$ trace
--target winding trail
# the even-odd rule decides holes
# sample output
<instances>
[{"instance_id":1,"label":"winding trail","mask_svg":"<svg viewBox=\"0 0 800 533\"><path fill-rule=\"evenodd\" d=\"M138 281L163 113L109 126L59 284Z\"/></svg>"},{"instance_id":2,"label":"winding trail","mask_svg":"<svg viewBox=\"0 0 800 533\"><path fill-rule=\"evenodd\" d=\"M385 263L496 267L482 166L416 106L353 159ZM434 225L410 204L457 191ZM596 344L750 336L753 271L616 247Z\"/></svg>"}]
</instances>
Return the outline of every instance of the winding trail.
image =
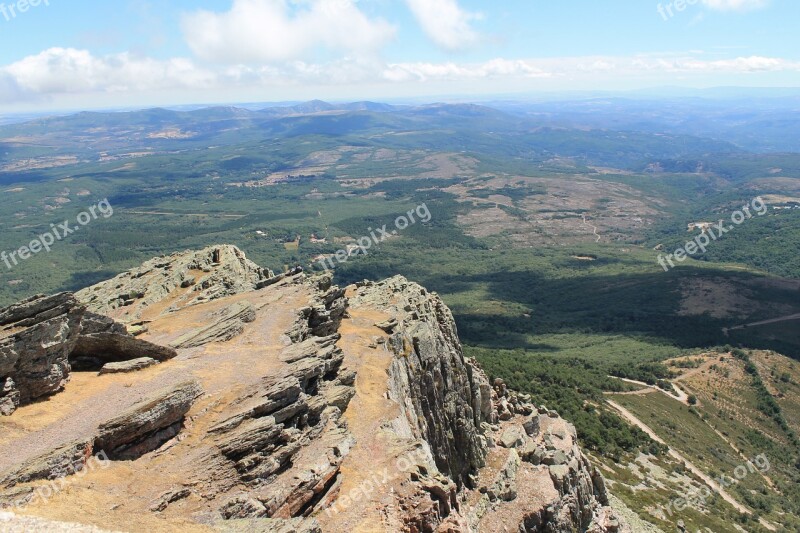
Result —
<instances>
[{"instance_id":1,"label":"winding trail","mask_svg":"<svg viewBox=\"0 0 800 533\"><path fill-rule=\"evenodd\" d=\"M749 509L741 504L735 499L722 487L704 472L699 468L671 447L665 442L648 426L632 413L628 410L612 400L606 398L606 402L619 413L622 417L642 430L655 441L661 444L669 447L668 454L672 457L685 465L687 469L697 476L712 490L717 493L728 503L741 513L751 515L752 513ZM773 525L763 519L758 519L762 526L771 531L777 530Z\"/></svg>"},{"instance_id":2,"label":"winding trail","mask_svg":"<svg viewBox=\"0 0 800 533\"><path fill-rule=\"evenodd\" d=\"M674 400L679 401L687 407L693 407L689 402L689 396L684 390L679 387L677 381L681 381L694 376L707 369L714 361L708 361L699 367L689 370L685 373L679 376L671 383L677 395L672 395L660 388L643 382L620 377L610 376L625 382L641 386L645 388L636 391L613 393L615 392L606 392L605 395L627 395L632 396L650 394L655 392L659 392ZM747 462L750 460L733 442L714 426L706 420L702 421L723 441L731 447L736 453L742 461ZM770 488L780 495L780 492L770 477L765 472L760 472L761 476ZM702 406L699 400L696 406Z\"/></svg>"},{"instance_id":3,"label":"winding trail","mask_svg":"<svg viewBox=\"0 0 800 533\"><path fill-rule=\"evenodd\" d=\"M734 507L739 512L750 515L751 511L745 507L736 500L722 487L686 458L670 447L668 453L673 458L685 464L688 469L705 483L710 488L714 491L720 494L723 499ZM622 417L642 430L655 441L666 446L668 446L651 428L638 419L635 415L619 404L607 398L606 402L618 412Z\"/></svg>"},{"instance_id":4,"label":"winding trail","mask_svg":"<svg viewBox=\"0 0 800 533\"><path fill-rule=\"evenodd\" d=\"M600 242L601 238L601 236L599 235L597 226L595 226L589 223L588 222L584 213L583 216L582 214L584 226L585 224L593 229L593 233L596 237L596 242Z\"/></svg>"},{"instance_id":5,"label":"winding trail","mask_svg":"<svg viewBox=\"0 0 800 533\"><path fill-rule=\"evenodd\" d=\"M642 395L657 392L664 393L667 397L680 402L687 406L690 406L688 394L684 391L675 383L671 383L672 386L675 393L674 395L656 386L648 384L644 382L634 380L615 376L609 376L610 378L614 378L628 383L644 387L643 389L635 391L623 392L608 392L605 394L632 395Z\"/></svg>"}]
</instances>

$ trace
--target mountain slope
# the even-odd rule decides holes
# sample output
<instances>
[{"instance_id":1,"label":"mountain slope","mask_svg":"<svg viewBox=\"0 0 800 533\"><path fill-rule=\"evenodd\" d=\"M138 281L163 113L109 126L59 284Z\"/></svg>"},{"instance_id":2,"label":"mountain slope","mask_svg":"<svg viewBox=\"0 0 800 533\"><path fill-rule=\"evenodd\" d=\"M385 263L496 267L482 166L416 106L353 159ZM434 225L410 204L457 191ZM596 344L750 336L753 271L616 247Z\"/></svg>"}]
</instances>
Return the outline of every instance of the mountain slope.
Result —
<instances>
[{"instance_id":1,"label":"mountain slope","mask_svg":"<svg viewBox=\"0 0 800 533\"><path fill-rule=\"evenodd\" d=\"M72 371L62 393L54 390L47 403L24 404L0 424L0 500L18 513L61 522L79 522L117 531L214 531L239 527L260 531L581 531L600 532L629 531L610 508L603 478L579 451L574 428L546 408L536 408L498 380L491 385L478 366L463 356L451 312L436 295L400 277L377 283L365 282L343 289L332 286L329 276L308 277L298 271L267 278L232 247L215 247L153 260L141 268L80 293L78 337L131 339L125 328L150 347L177 347L176 356L143 369L134 364L121 374ZM34 310L8 334L16 335L48 319ZM82 353L82 364L106 353ZM103 317L97 312L109 312L122 323ZM186 267L200 274L196 279L186 275ZM252 272L260 279L253 288Z\"/></svg>"}]
</instances>

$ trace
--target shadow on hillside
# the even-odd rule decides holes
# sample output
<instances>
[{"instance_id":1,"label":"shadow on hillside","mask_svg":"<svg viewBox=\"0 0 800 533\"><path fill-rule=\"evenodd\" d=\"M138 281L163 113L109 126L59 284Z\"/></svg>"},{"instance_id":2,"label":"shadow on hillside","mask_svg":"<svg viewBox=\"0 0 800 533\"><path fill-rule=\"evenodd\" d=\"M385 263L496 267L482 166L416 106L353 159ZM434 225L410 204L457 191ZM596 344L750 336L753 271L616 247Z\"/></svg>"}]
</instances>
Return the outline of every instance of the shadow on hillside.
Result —
<instances>
[{"instance_id":1,"label":"shadow on hillside","mask_svg":"<svg viewBox=\"0 0 800 533\"><path fill-rule=\"evenodd\" d=\"M61 288L62 291L76 292L80 290L98 283L114 278L119 273L111 270L104 270L100 271L86 271L73 273L70 278Z\"/></svg>"},{"instance_id":2,"label":"shadow on hillside","mask_svg":"<svg viewBox=\"0 0 800 533\"><path fill-rule=\"evenodd\" d=\"M715 318L708 314L687 316L681 312L683 300L682 285L687 280L703 280L713 283L721 277L734 286L737 294L757 299L761 295L748 283L762 277L755 274L686 267L676 271L611 275L583 275L560 279L548 278L535 271L498 272L455 276L432 273L408 277L441 294L447 302L448 295L465 292L477 285L486 286L493 299L518 304L530 310L531 317L502 315L473 311L462 302L455 313L462 341L466 344L487 348L524 348L537 351L556 351L554 346L531 344L527 336L554 334L594 334L631 336L688 349L737 343L741 337L726 337L722 328L748 321L759 306L753 305L754 312L739 308L743 315L735 318ZM751 330L746 340L749 348L772 349L800 359L800 344L758 335ZM796 299L796 294L787 292L780 300ZM482 302L476 301L473 309L479 309ZM769 293L770 303L778 295Z\"/></svg>"}]
</instances>

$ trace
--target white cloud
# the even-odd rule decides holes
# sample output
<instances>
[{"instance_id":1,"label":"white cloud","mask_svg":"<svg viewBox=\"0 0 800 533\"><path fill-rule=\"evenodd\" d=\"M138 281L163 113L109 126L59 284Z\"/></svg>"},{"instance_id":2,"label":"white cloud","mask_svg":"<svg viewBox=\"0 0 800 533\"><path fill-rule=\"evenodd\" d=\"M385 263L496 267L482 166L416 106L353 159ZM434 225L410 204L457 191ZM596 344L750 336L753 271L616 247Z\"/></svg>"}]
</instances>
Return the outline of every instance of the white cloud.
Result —
<instances>
[{"instance_id":1,"label":"white cloud","mask_svg":"<svg viewBox=\"0 0 800 533\"><path fill-rule=\"evenodd\" d=\"M88 101L105 94L121 103L133 103L139 94L170 93L207 102L203 94L228 94L228 101L237 100L236 94L296 94L301 89L322 98L336 91L356 97L353 93L367 86L385 93L395 86L415 86L414 91L425 91L424 87L452 83L464 92L476 87L493 87L501 91L511 87L535 87L547 82L569 87L581 82L599 88L598 83L625 80L648 80L656 85L669 78L678 79L764 74L775 73L800 73L800 62L781 58L758 56L745 56L722 59L706 59L700 50L685 54L624 56L589 56L531 59L511 59L499 58L480 63L428 62L385 63L379 60L348 58L325 62L290 61L273 65L239 65L206 67L184 58L160 60L124 53L98 57L88 51L69 48L52 48L0 68L0 105L72 95L95 95L84 97Z\"/></svg>"},{"instance_id":2,"label":"white cloud","mask_svg":"<svg viewBox=\"0 0 800 533\"><path fill-rule=\"evenodd\" d=\"M188 45L199 58L213 62L229 64L255 64L299 60L312 55L317 47L323 46L329 49L360 57L375 55L395 34L395 28L384 20L370 18L356 6L355 0L294 0L290 3L285 0L234 0L231 10L223 14L202 10L183 16L182 27Z\"/></svg>"},{"instance_id":3,"label":"white cloud","mask_svg":"<svg viewBox=\"0 0 800 533\"><path fill-rule=\"evenodd\" d=\"M462 9L456 0L406 0L407 4L427 35L439 46L448 50L453 51L462 49L477 42L480 35L473 29L471 23L482 18L480 14L468 12Z\"/></svg>"},{"instance_id":4,"label":"white cloud","mask_svg":"<svg viewBox=\"0 0 800 533\"><path fill-rule=\"evenodd\" d=\"M605 74L619 76L635 76L640 74L663 73L684 74L714 72L720 73L743 74L758 72L800 71L800 62L759 56L741 57L724 60L704 60L691 56L682 57L666 56L598 57L569 57L549 59L517 60L497 59L481 64L433 63L396 63L387 65L382 74L383 79L393 82L422 82L442 80L455 81L465 80L502 79L566 78L584 75L588 76Z\"/></svg>"},{"instance_id":5,"label":"white cloud","mask_svg":"<svg viewBox=\"0 0 800 533\"><path fill-rule=\"evenodd\" d=\"M526 78L551 77L550 73L542 70L530 61L500 59L496 59L482 64L462 65L450 62L446 63L399 63L387 65L382 75L385 80L395 82L442 80L456 81L461 80L492 79L510 77Z\"/></svg>"},{"instance_id":6,"label":"white cloud","mask_svg":"<svg viewBox=\"0 0 800 533\"><path fill-rule=\"evenodd\" d=\"M777 58L772 58L757 56L752 56L748 57L740 57L726 60L704 61L688 59L689 60L677 60L671 63L666 63L670 70L682 72L691 71L707 72L709 71L745 73L788 70L796 70L800 69L799 63Z\"/></svg>"},{"instance_id":7,"label":"white cloud","mask_svg":"<svg viewBox=\"0 0 800 533\"><path fill-rule=\"evenodd\" d=\"M703 0L703 3L711 9L722 11L746 11L765 7L769 2L769 0Z\"/></svg>"},{"instance_id":8,"label":"white cloud","mask_svg":"<svg viewBox=\"0 0 800 533\"><path fill-rule=\"evenodd\" d=\"M0 74L10 76L18 87L30 93L47 94L84 93L96 91L109 92L125 92L184 87L188 88L209 86L216 78L213 73L199 69L190 59L174 58L164 61L123 53L97 58L88 51L69 48L51 48L36 55L26 57L19 61L0 69Z\"/></svg>"}]
</instances>

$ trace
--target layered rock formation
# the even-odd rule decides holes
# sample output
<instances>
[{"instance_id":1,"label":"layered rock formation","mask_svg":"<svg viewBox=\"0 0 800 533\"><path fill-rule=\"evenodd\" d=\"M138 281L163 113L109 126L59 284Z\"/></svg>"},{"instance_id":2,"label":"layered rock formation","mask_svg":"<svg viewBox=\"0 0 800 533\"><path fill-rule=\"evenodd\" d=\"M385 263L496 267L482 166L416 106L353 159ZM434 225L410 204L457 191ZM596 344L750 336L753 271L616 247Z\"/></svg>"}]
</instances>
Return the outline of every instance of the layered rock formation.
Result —
<instances>
[{"instance_id":1,"label":"layered rock formation","mask_svg":"<svg viewBox=\"0 0 800 533\"><path fill-rule=\"evenodd\" d=\"M18 406L53 394L61 390L67 382L70 370L69 357L78 340L81 329L80 325L85 309L72 295L64 293L51 296L36 296L0 311L0 384L0 413L8 415L14 412Z\"/></svg>"},{"instance_id":2,"label":"layered rock formation","mask_svg":"<svg viewBox=\"0 0 800 533\"><path fill-rule=\"evenodd\" d=\"M220 245L193 252L178 253L148 261L138 268L124 273L110 280L80 291L75 296L91 310L100 314L112 316L126 323L135 321L145 309L152 309L168 297L173 297L168 311L195 304L253 290L273 276L271 272L246 259L245 254L235 246ZM174 298L177 289L182 289L181 298Z\"/></svg>"},{"instance_id":3,"label":"layered rock formation","mask_svg":"<svg viewBox=\"0 0 800 533\"><path fill-rule=\"evenodd\" d=\"M243 252L232 246L215 246L203 250L154 259L134 270L80 292L75 296L66 293L49 296L37 296L0 311L0 408L0 415L10 415L19 406L51 395L61 390L67 382L72 368L98 370L108 363L113 363L105 372L130 371L150 366L140 361L132 365L126 362L145 358L164 361L177 356L175 349L134 338L121 322L106 315L112 315L126 323L135 323L144 311L170 312L182 307L253 290L272 278L272 273L247 260ZM253 319L253 309L233 307L223 321L213 323L188 336L181 345L186 347L216 340L225 340L241 332L242 323ZM184 292L182 299L173 299L170 306L160 310L157 305L177 290ZM144 331L140 325L130 329Z\"/></svg>"},{"instance_id":4,"label":"layered rock formation","mask_svg":"<svg viewBox=\"0 0 800 533\"><path fill-rule=\"evenodd\" d=\"M194 402L202 393L202 388L197 381L187 381L166 388L134 406L120 415L100 425L97 435L92 444L93 449L102 450L110 459L135 459L157 448L179 433L186 414Z\"/></svg>"},{"instance_id":5,"label":"layered rock formation","mask_svg":"<svg viewBox=\"0 0 800 533\"><path fill-rule=\"evenodd\" d=\"M242 333L245 324L255 321L256 313L252 306L246 302L239 302L223 310L218 315L218 319L186 334L173 343L174 348L188 348L200 346L212 342L226 341Z\"/></svg>"},{"instance_id":6,"label":"layered rock formation","mask_svg":"<svg viewBox=\"0 0 800 533\"><path fill-rule=\"evenodd\" d=\"M437 296L400 276L381 282L360 284L352 301L353 307L371 307L389 311L391 318L375 325L390 334L387 345L394 356L389 369L389 398L401 406L401 415L390 423L395 434L410 439L429 452L429 463L423 467L424 472L409 477L417 482L401 487L399 502L406 530L414 531L523 531L527 532L624 531L610 508L602 476L580 452L574 428L555 413L532 405L529 398L508 390L500 379L491 384L477 364L464 358L451 312Z\"/></svg>"},{"instance_id":7,"label":"layered rock formation","mask_svg":"<svg viewBox=\"0 0 800 533\"><path fill-rule=\"evenodd\" d=\"M400 277L341 289L332 285L330 275L314 277L296 271L276 278L247 263L242 253L231 247L217 247L161 259L77 295L96 313L107 312L128 323L148 322L138 341L176 348L176 356L133 374L81 375L82 389L65 389L74 407L58 410L60 394L50 399L57 416L46 417L23 409L14 416L30 418L31 430L0 436L0 457L14 456L13 464L0 460L0 503L21 502L21 509L36 516L124 531L298 531L585 532L630 531L614 517L602 478L579 450L574 429L555 413L531 405L528 398L507 389L500 379L491 384L481 369L463 355L452 315L439 297ZM112 461L109 471L71 477L72 488L43 503L36 498L37 483L65 475L101 451ZM84 337L119 335L131 340L114 322L92 314ZM204 257L211 281L197 292L186 279ZM28 312L12 311L0 313L11 324L25 323ZM128 305L119 295L144 294ZM64 334L79 344L80 320L74 321L79 333ZM109 385L95 390L90 380L107 380ZM85 413L80 424L75 424L75 412ZM142 285L144 279L157 284L152 288Z\"/></svg>"},{"instance_id":8,"label":"layered rock formation","mask_svg":"<svg viewBox=\"0 0 800 533\"><path fill-rule=\"evenodd\" d=\"M144 365L142 359L165 361L178 355L174 349L138 339L127 332L124 326L109 318L89 312L72 294L63 293L51 296L37 296L0 311L0 386L0 414L10 416L19 406L47 398L61 391L69 380L73 367L80 369L99 369L108 363L123 363L121 367L133 370ZM132 360L138 360L137 364L128 364Z\"/></svg>"}]
</instances>

